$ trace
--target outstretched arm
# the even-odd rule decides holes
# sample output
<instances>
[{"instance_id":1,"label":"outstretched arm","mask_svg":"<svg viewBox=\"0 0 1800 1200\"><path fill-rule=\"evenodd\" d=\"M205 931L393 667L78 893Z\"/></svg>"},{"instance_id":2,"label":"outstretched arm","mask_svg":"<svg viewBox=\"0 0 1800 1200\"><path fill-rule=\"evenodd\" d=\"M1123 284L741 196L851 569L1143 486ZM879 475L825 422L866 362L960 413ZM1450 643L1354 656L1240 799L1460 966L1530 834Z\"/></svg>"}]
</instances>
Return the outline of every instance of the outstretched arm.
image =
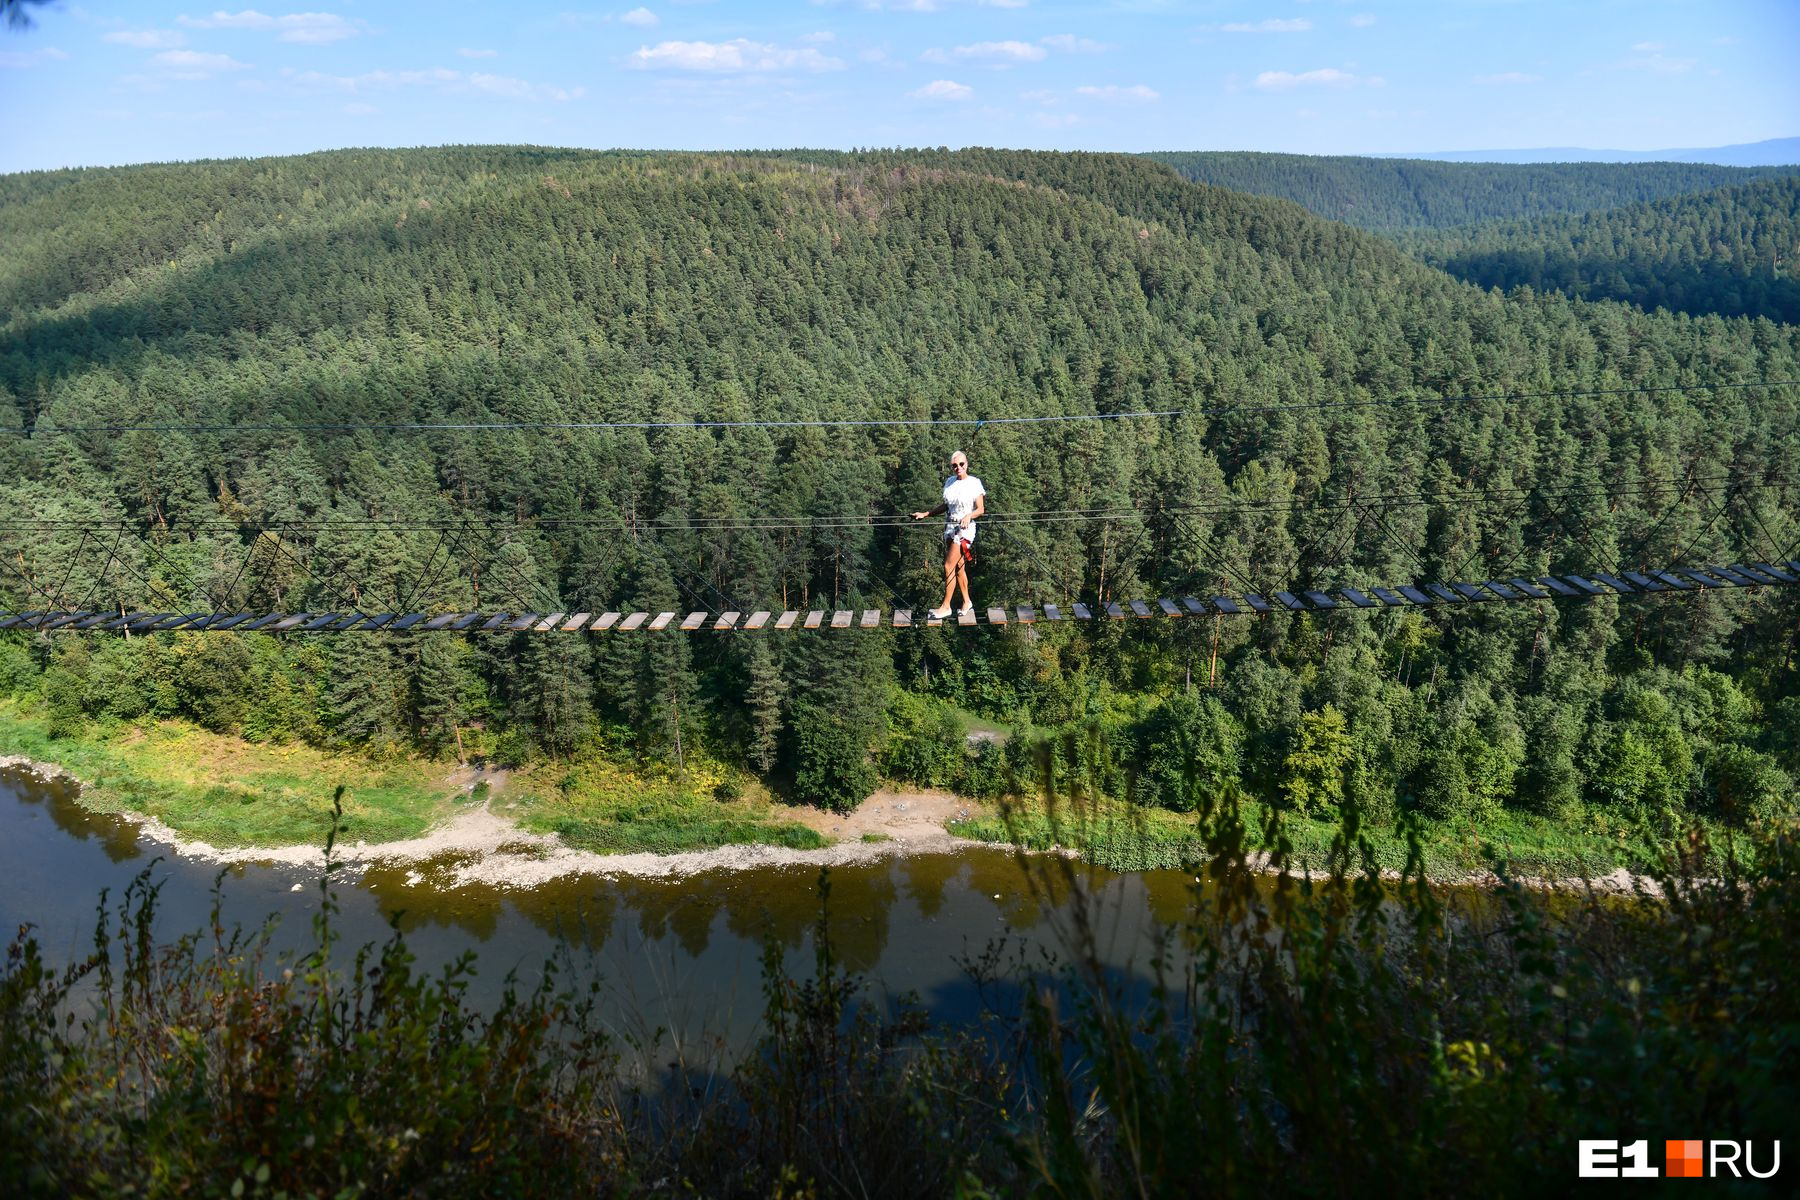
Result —
<instances>
[{"instance_id":1,"label":"outstretched arm","mask_svg":"<svg viewBox=\"0 0 1800 1200\"><path fill-rule=\"evenodd\" d=\"M932 508L924 511L918 511L911 514L913 520L920 520L943 513L947 510L947 504L941 503Z\"/></svg>"}]
</instances>

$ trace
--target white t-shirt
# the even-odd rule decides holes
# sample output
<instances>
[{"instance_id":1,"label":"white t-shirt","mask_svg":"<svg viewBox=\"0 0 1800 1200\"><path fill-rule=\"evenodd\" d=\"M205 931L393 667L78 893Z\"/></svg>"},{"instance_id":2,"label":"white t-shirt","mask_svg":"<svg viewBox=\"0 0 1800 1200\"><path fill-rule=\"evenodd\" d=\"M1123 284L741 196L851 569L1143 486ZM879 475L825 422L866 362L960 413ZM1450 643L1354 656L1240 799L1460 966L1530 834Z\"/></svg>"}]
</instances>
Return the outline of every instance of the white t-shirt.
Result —
<instances>
[{"instance_id":1,"label":"white t-shirt","mask_svg":"<svg viewBox=\"0 0 1800 1200\"><path fill-rule=\"evenodd\" d=\"M960 527L961 518L974 512L977 499L985 495L985 489L980 479L972 475L959 480L953 476L946 481L943 491L943 498L946 509L946 524L945 537L959 536L972 543L975 538L976 523L972 520L965 530Z\"/></svg>"}]
</instances>

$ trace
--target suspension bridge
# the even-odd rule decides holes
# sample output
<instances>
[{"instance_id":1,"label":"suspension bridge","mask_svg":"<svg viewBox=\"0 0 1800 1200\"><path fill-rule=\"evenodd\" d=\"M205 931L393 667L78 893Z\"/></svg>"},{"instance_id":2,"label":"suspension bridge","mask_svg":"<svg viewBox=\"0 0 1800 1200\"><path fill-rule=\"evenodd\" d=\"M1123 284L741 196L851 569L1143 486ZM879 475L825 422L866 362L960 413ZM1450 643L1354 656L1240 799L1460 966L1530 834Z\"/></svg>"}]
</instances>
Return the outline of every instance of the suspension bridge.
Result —
<instances>
[{"instance_id":1,"label":"suspension bridge","mask_svg":"<svg viewBox=\"0 0 1800 1200\"><path fill-rule=\"evenodd\" d=\"M1798 519L1782 512L1793 486L1781 478L1701 478L1692 472L1624 486L1467 486L1434 493L1315 496L989 514L981 525L1002 540L993 548L1017 567L1002 588L1031 595L1031 602L989 606L941 620L914 610L877 576L862 580L892 603L884 608L758 607L730 594L731 577L687 571L661 539L676 536L778 538L779 585L756 589L789 596L788 570L813 537L854 529L931 532L898 514L625 521L621 516L535 517L507 532L479 531L466 514L445 519L331 518L254 530L222 519L179 530L156 527L13 516L0 521L0 607L0 629L52 632L487 633L556 632L606 634L1028 625L1061 622L1423 610L1447 614L1480 605L1687 597L1788 586L1800 582ZM632 431L861 426L982 427L1217 416L1317 408L1422 406L1442 415L1473 405L1514 405L1542 399L1794 388L1800 380L1764 380L1666 386L1442 396L1417 394L1354 401L1208 405L1174 410L978 418L949 417L812 420L249 424L134 422L0 430L28 437L247 432L471 434L486 431ZM617 606L618 611L555 612L559 595L505 555L527 524L547 536L606 526L662 557L687 605ZM1128 602L1044 563L1025 530L1126 522L1134 554L1153 524L1189 544L1191 563L1153 587L1177 591ZM333 556L321 535L369 528L435 539L415 577L372 588ZM1395 512L1421 506L1437 510L1483 507L1517 523L1511 542L1486 534L1429 558L1389 526ZM1251 561L1248 546L1231 553L1216 539L1217 521L1305 510L1314 531L1270 561ZM1426 580L1385 586L1319 586L1317 575L1343 569L1359 539L1388 544ZM1662 505L1661 515L1608 548L1593 504L1609 512L1625 501ZM194 561L182 566L172 548L182 537L211 539L223 555L209 582ZM1515 575L1528 557L1582 565L1577 573ZM1675 537L1671 518L1693 503L1707 505L1704 521ZM1691 566L1694 556L1767 557L1767 561ZM248 535L234 569L224 546ZM512 608L481 609L484 588ZM1222 591L1188 594L1201 574ZM317 611L276 610L281 603L318 605ZM1734 529L1704 548L1722 520ZM1626 562L1678 564L1627 570Z\"/></svg>"},{"instance_id":2,"label":"suspension bridge","mask_svg":"<svg viewBox=\"0 0 1800 1200\"><path fill-rule=\"evenodd\" d=\"M446 632L453 633L587 632L593 634L628 633L896 628L1026 625L1042 622L1258 616L1279 612L1364 612L1388 609L1450 609L1489 603L1531 603L1740 590L1800 584L1800 560L1782 562L1573 574L1360 588L1313 589L1111 602L1097 608L1082 603L993 606L962 610L953 618L916 618L913 609L844 609L659 612L547 613L525 612L296 613L274 612L197 613L42 611L0 614L0 628L53 632L264 632L277 634Z\"/></svg>"}]
</instances>

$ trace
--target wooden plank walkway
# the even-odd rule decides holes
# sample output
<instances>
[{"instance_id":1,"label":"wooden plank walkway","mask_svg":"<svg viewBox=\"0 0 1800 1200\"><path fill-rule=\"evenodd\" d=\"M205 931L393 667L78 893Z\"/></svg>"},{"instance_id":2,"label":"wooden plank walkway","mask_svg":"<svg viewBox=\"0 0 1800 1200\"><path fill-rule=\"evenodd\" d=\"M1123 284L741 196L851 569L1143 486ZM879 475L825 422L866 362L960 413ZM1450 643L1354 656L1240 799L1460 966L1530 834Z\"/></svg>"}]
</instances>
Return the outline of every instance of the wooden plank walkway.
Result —
<instances>
[{"instance_id":1,"label":"wooden plank walkway","mask_svg":"<svg viewBox=\"0 0 1800 1200\"><path fill-rule=\"evenodd\" d=\"M0 612L0 630L141 634L159 632L258 632L282 635L346 632L403 634L480 632L501 636L555 632L612 635L637 631L724 632L807 629L918 629L954 626L1029 626L1095 619L1095 611L1083 602L1070 602L1066 609L1054 603L990 606L980 613L958 611L951 620L917 619L912 609L754 611L747 618L740 611L559 613L306 613L256 612L187 613L56 611ZM1199 616L1293 616L1419 608L1450 611L1482 603L1533 603L1627 597L1690 601L1717 592L1738 592L1800 584L1800 560L1787 562L1632 569L1609 574L1513 577L1507 579L1353 587L1224 595L1107 602L1099 611L1110 619Z\"/></svg>"}]
</instances>

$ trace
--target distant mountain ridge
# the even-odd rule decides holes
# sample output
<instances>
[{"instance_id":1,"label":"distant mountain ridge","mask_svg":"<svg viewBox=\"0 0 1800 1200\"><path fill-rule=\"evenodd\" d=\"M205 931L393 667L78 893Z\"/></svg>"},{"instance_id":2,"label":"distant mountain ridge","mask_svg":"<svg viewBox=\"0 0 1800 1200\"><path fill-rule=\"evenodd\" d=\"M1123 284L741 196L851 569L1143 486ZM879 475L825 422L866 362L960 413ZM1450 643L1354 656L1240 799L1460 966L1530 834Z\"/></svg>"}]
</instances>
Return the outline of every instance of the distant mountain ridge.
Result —
<instances>
[{"instance_id":1,"label":"distant mountain ridge","mask_svg":"<svg viewBox=\"0 0 1800 1200\"><path fill-rule=\"evenodd\" d=\"M1649 310L1664 308L1693 315L1759 316L1794 325L1800 319L1800 176L1764 180L1609 210L1414 233L1395 239L1425 261L1471 283L1506 290L1523 285L1586 299L1615 299Z\"/></svg>"},{"instance_id":2,"label":"distant mountain ridge","mask_svg":"<svg viewBox=\"0 0 1800 1200\"><path fill-rule=\"evenodd\" d=\"M1516 164L1585 162L1630 163L1666 162L1699 163L1728 166L1766 166L1800 164L1800 137L1786 137L1716 147L1636 151L1566 147L1498 150L1468 150L1375 154L1367 157L1390 159L1394 158L1451 162Z\"/></svg>"},{"instance_id":3,"label":"distant mountain ridge","mask_svg":"<svg viewBox=\"0 0 1800 1200\"><path fill-rule=\"evenodd\" d=\"M1314 156L1249 152L1153 152L1146 157L1165 164L1191 182L1292 201L1318 215L1382 234L1466 226L1501 220L1529 220L1556 214L1599 211L1800 173L1800 166L1731 167L1697 163L1580 163L1499 164L1346 156Z\"/></svg>"}]
</instances>

